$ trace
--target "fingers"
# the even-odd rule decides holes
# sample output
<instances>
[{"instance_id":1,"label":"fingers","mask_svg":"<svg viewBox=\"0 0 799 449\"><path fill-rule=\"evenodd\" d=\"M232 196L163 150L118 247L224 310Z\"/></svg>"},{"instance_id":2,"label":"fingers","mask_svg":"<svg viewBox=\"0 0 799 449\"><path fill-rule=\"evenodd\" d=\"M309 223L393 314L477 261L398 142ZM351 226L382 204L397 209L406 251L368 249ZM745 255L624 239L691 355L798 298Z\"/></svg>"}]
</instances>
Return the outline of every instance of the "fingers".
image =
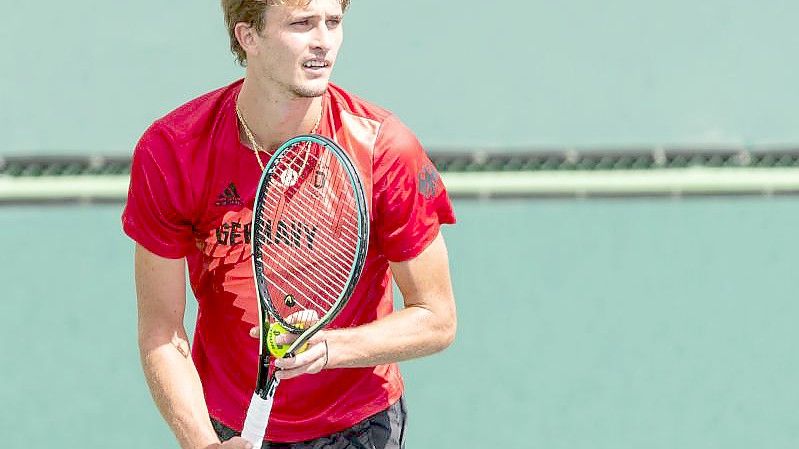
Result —
<instances>
[{"instance_id":1,"label":"fingers","mask_svg":"<svg viewBox=\"0 0 799 449\"><path fill-rule=\"evenodd\" d=\"M306 329L311 326L319 320L318 313L314 310L309 310L308 309L295 312L286 317L285 321L298 329ZM285 331L280 334L274 334L274 344L284 346L289 345L295 341L298 337L298 335L288 331ZM305 350L305 344L302 348L298 349L298 353ZM279 327L283 330L283 325Z\"/></svg>"},{"instance_id":2,"label":"fingers","mask_svg":"<svg viewBox=\"0 0 799 449\"><path fill-rule=\"evenodd\" d=\"M274 375L280 379L289 379L304 374L314 374L319 372L326 367L328 356L328 349L326 341L322 341L312 345L308 349L294 357L275 359L275 366L280 369Z\"/></svg>"},{"instance_id":3,"label":"fingers","mask_svg":"<svg viewBox=\"0 0 799 449\"><path fill-rule=\"evenodd\" d=\"M288 316L285 321L302 329L310 326L319 320L319 314L314 310L301 310ZM259 338L260 334L260 328L257 325L249 330L249 336L253 338ZM290 343L294 340L292 339L282 344Z\"/></svg>"},{"instance_id":4,"label":"fingers","mask_svg":"<svg viewBox=\"0 0 799 449\"><path fill-rule=\"evenodd\" d=\"M286 322L296 325L301 328L306 328L314 323L319 320L318 313L314 310L310 310L306 309L293 313L286 318Z\"/></svg>"},{"instance_id":5,"label":"fingers","mask_svg":"<svg viewBox=\"0 0 799 449\"><path fill-rule=\"evenodd\" d=\"M282 333L284 334L277 335L275 338L275 343L281 345L289 345L295 341L299 336L295 334L289 333Z\"/></svg>"},{"instance_id":6,"label":"fingers","mask_svg":"<svg viewBox=\"0 0 799 449\"><path fill-rule=\"evenodd\" d=\"M325 331L319 331L311 337L300 349L299 347L296 351L299 353L304 352L308 346L312 346L321 343L326 342L326 336ZM274 340L276 344L286 346L290 345L299 338L299 335L287 332L279 335L275 336Z\"/></svg>"}]
</instances>

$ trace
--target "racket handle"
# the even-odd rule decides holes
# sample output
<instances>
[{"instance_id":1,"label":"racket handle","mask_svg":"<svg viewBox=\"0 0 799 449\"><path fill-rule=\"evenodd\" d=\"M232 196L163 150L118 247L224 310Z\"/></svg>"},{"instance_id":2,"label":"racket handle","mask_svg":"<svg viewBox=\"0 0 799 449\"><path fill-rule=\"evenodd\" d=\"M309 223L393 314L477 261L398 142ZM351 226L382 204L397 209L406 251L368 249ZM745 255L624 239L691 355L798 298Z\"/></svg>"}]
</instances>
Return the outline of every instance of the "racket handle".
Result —
<instances>
[{"instance_id":1,"label":"racket handle","mask_svg":"<svg viewBox=\"0 0 799 449\"><path fill-rule=\"evenodd\" d=\"M270 389L266 399L262 398L259 394L255 393L253 395L247 412L241 436L252 444L254 449L260 449L263 443L267 426L273 403L274 395L274 389L275 385Z\"/></svg>"}]
</instances>

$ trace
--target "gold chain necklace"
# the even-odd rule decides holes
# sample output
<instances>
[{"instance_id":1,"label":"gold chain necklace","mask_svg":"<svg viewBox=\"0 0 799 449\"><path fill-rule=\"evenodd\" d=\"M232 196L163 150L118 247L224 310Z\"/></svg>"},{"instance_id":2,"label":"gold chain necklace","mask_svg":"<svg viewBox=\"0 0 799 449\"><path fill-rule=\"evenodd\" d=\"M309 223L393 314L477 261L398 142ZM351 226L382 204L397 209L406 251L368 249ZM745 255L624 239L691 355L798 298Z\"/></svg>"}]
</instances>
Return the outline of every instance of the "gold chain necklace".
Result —
<instances>
[{"instance_id":1,"label":"gold chain necklace","mask_svg":"<svg viewBox=\"0 0 799 449\"><path fill-rule=\"evenodd\" d=\"M238 104L236 104L236 114L243 127L245 133L252 147L254 155L262 171L266 168L265 167L259 155L259 151L265 151L256 141L253 133L244 119ZM310 146L310 142L306 142L305 147L305 156L303 164L298 173L301 174L304 170L307 163ZM317 133L323 111L320 111L320 115L317 119L313 128L311 134Z\"/></svg>"}]
</instances>

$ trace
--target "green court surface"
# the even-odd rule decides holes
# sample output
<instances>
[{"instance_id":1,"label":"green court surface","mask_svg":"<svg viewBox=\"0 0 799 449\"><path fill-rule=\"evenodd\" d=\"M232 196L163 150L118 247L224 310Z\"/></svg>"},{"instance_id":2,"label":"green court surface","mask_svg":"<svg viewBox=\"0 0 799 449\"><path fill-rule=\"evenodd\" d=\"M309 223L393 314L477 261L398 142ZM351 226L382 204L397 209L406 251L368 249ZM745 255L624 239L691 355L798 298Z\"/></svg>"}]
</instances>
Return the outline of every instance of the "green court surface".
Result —
<instances>
[{"instance_id":1,"label":"green court surface","mask_svg":"<svg viewBox=\"0 0 799 449\"><path fill-rule=\"evenodd\" d=\"M794 448L799 446L799 386L799 356L796 352L799 278L795 273L799 242L792 238L799 223L799 201L795 198L728 198L681 200L645 200L457 201L458 225L446 229L459 312L459 335L454 345L442 354L403 364L409 410L408 448L546 448L551 449ZM151 402L138 362L132 268L132 245L119 228L120 205L57 207L5 207L0 210L0 227L4 229L0 312L0 428L4 449L178 447Z\"/></svg>"}]
</instances>

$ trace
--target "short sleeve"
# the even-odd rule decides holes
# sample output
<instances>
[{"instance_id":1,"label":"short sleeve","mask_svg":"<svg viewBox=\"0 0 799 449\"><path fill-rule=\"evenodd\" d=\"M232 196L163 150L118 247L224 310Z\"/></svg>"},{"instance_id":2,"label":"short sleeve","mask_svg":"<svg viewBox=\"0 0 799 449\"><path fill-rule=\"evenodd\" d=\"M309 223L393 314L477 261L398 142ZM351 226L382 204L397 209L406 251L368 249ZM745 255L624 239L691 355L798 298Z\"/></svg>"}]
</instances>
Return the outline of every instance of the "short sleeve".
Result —
<instances>
[{"instance_id":1,"label":"short sleeve","mask_svg":"<svg viewBox=\"0 0 799 449\"><path fill-rule=\"evenodd\" d=\"M171 144L166 130L160 128L157 122L147 130L138 143L133 154L127 203L122 215L122 224L124 232L135 241L150 251L160 256L175 259L184 257L195 245L192 229L192 222L187 215L188 198L185 179L177 156Z\"/></svg>"},{"instance_id":2,"label":"short sleeve","mask_svg":"<svg viewBox=\"0 0 799 449\"><path fill-rule=\"evenodd\" d=\"M375 157L373 170L374 224L377 241L381 251L389 260L397 262L412 259L421 253L438 235L441 224L455 224L455 214L440 175L414 134L394 116L389 116L382 124L375 146Z\"/></svg>"}]
</instances>

